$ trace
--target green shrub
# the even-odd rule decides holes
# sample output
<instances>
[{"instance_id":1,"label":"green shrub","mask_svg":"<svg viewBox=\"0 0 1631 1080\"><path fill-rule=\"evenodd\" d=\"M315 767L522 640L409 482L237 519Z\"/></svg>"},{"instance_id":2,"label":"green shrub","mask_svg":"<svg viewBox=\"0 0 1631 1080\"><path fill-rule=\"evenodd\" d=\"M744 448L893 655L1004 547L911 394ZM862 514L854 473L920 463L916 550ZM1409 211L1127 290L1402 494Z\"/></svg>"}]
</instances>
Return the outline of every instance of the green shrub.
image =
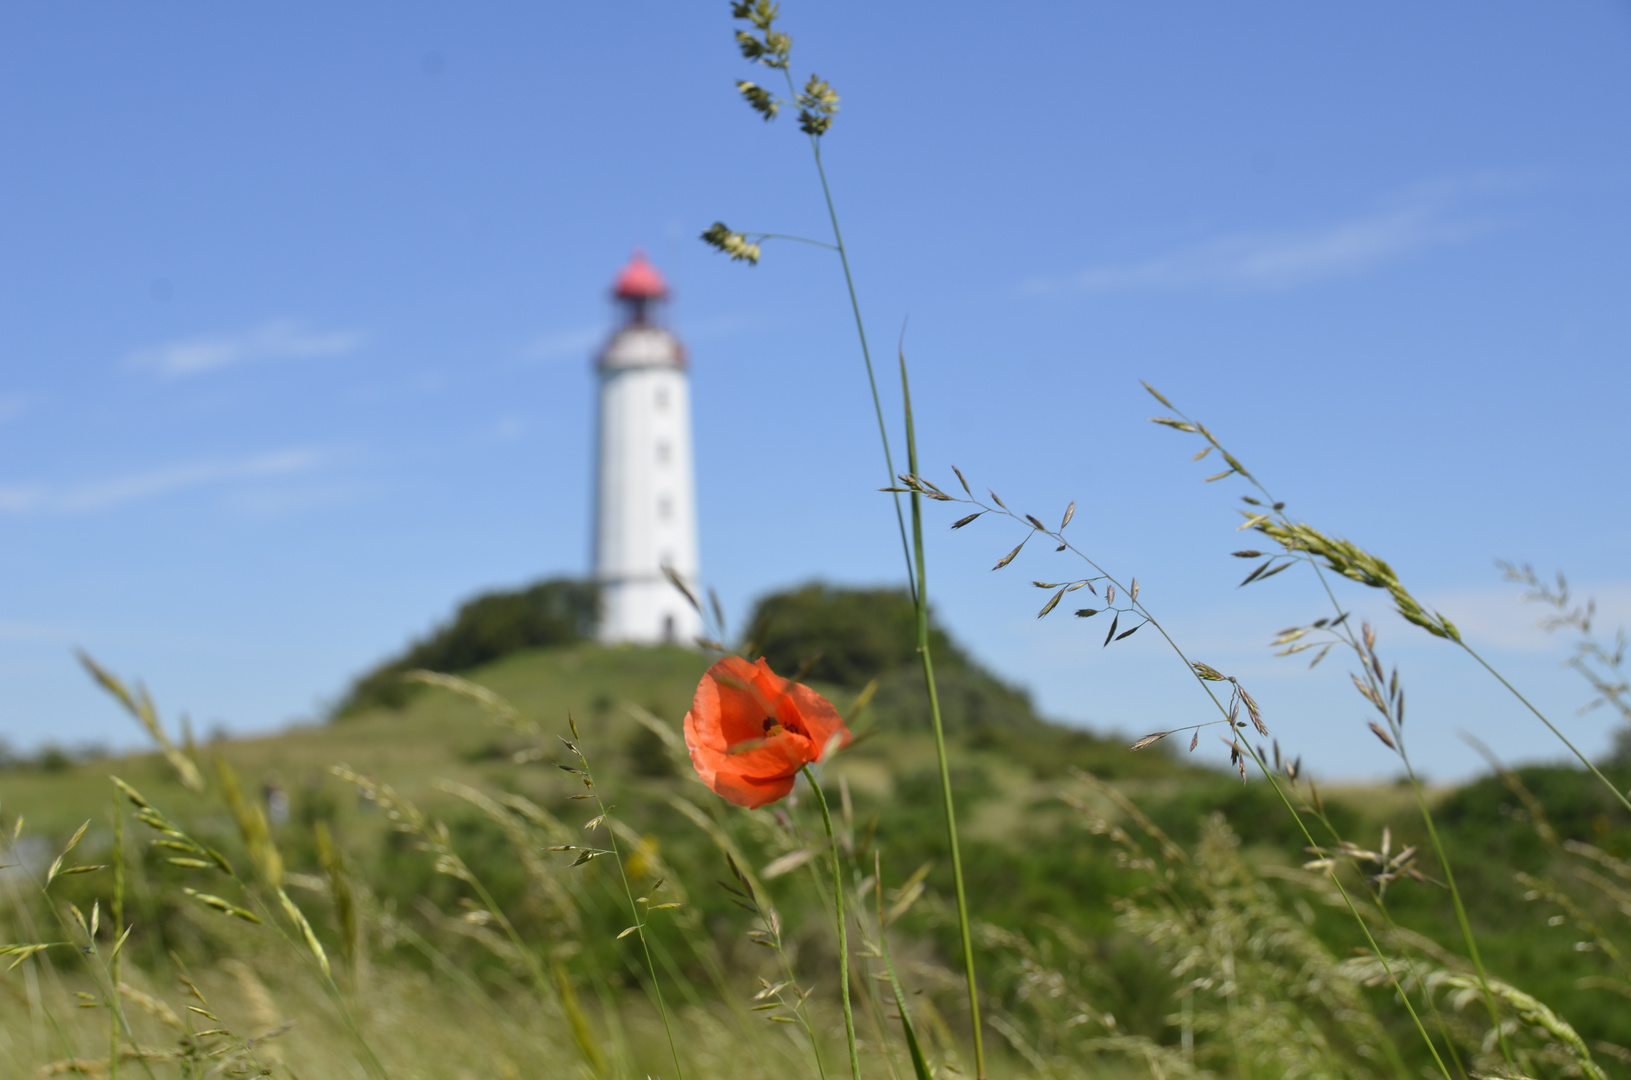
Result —
<instances>
[{"instance_id":1,"label":"green shrub","mask_svg":"<svg viewBox=\"0 0 1631 1080\"><path fill-rule=\"evenodd\" d=\"M899 589L855 589L814 583L763 597L756 605L746 633L747 655L762 655L777 673L857 691L875 678L878 684L873 702L874 714L895 730L929 730L932 725L916 646L915 613L909 594ZM993 740L1015 731L1040 732L1044 727L1027 692L997 678L971 658L968 652L931 620L930 640L945 730Z\"/></svg>"},{"instance_id":2,"label":"green shrub","mask_svg":"<svg viewBox=\"0 0 1631 1080\"><path fill-rule=\"evenodd\" d=\"M489 592L463 603L452 619L396 656L359 677L332 714L337 720L374 708L402 708L415 688L400 677L417 668L449 673L467 671L522 649L573 644L592 637L599 612L598 588L591 582L561 578L546 580L520 590Z\"/></svg>"},{"instance_id":3,"label":"green shrub","mask_svg":"<svg viewBox=\"0 0 1631 1080\"><path fill-rule=\"evenodd\" d=\"M905 590L840 588L817 582L764 597L757 602L745 634L748 653L762 655L775 671L789 675L803 670L803 679L857 689L873 678L917 662L914 606ZM971 666L970 658L939 627L931 623L930 642L938 674Z\"/></svg>"}]
</instances>

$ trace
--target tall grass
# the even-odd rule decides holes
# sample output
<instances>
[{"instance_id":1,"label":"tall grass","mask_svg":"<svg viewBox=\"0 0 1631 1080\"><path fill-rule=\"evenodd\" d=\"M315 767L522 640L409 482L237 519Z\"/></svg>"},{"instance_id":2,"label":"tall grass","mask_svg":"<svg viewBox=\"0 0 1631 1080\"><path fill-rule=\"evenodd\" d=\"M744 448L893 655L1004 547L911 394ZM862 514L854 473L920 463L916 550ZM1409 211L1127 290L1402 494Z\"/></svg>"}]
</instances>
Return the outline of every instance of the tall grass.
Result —
<instances>
[{"instance_id":1,"label":"tall grass","mask_svg":"<svg viewBox=\"0 0 1631 1080\"><path fill-rule=\"evenodd\" d=\"M1631 1076L1631 761L1592 763L1565 740L1597 787L1499 767L1501 829L1471 827L1490 793L1430 791L1408 755L1404 677L1383 663L1376 630L1349 619L1343 583L1385 591L1402 619L1487 665L1448 618L1421 605L1382 558L1297 519L1206 425L1174 409L1156 422L1201 440L1227 467L1208 482L1246 482L1245 527L1264 542L1243 585L1296 568L1328 611L1274 638L1282 658L1346 657L1372 733L1399 758L1411 820L1364 812L1320 789L1239 679L1194 656L1125 579L1074 542L1072 502L1054 527L969 484L937 486L919 461L905 354L898 364L904 412L897 430L886 417L822 149L840 100L825 80L793 81L790 40L769 0L735 0L744 58L780 74L787 96L743 80L738 92L765 121L795 109L824 193L833 250L846 283L900 538L931 727L932 766L922 787L901 772L905 744L878 741L803 771L809 793L750 813L727 808L694 775L673 717L628 705L647 742L638 781L567 717L533 716L491 688L449 673L407 672L404 678L459 696L507 734L505 782L440 781L423 804L365 768L332 767L354 802L310 800L310 820L283 822L251 795L224 754L172 736L151 696L86 658L87 669L155 741L156 756L122 763L106 810L61 837L37 835L11 805L0 818L0 955L9 1002L0 1013L0 1075L368 1077L828 1077L841 1055L855 1080L971 1076L1336 1077ZM1176 771L1135 791L1080 771L1046 780L944 728L931 644L925 533L932 501L960 505L952 529L1006 522L999 571L1044 542L1087 569L1045 582L1039 618L1066 611L1105 629L1106 649L1147 627L1170 647L1176 671L1208 698L1196 723L1143 735L1126 752L1161 754L1172 737L1222 731L1239 796ZM1623 643L1596 638L1591 610L1525 568L1507 568L1579 638L1573 661L1602 705L1629 719ZM734 259L757 263L775 235L715 226L703 238ZM1010 905L1008 893L1052 890L1054 904ZM848 705L850 721L869 706L870 689ZM907 454L897 473L891 430Z\"/></svg>"},{"instance_id":2,"label":"tall grass","mask_svg":"<svg viewBox=\"0 0 1631 1080\"><path fill-rule=\"evenodd\" d=\"M868 382L886 471L885 491L891 494L902 545L907 581L916 610L916 647L921 663L940 773L942 804L956 898L976 1079L986 1080L986 1064L978 979L971 937L971 923L944 728L930 644L926 560L923 540L922 493L914 488L896 488L897 474L886 420L849 256L821 151L822 140L834 122L841 100L828 82L811 73L802 90L796 89L791 70L792 36L776 28L780 5L769 0L732 0L732 16L747 25L735 33L743 58L782 74L788 99L779 98L763 87L746 80L736 83L746 103L767 121L774 120L784 106L796 106L800 130L807 136L832 232L831 246L839 259ZM776 238L774 234L754 234L755 240L716 221L701 239L735 259L757 264L761 250L758 241ZM901 350L899 362L909 474L918 473L917 450L905 353ZM899 495L906 494L911 506L912 536L908 543ZM852 1063L856 1057L853 1030L848 1033ZM902 1012L903 1025L911 1027Z\"/></svg>"}]
</instances>

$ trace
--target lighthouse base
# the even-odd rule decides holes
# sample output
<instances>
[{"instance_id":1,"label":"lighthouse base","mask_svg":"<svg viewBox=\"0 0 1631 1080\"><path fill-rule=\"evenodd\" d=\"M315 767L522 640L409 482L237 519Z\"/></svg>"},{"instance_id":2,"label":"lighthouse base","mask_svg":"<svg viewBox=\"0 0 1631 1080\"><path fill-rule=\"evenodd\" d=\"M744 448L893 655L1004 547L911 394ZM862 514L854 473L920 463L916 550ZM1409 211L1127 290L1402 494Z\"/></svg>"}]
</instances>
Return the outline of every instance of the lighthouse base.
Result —
<instances>
[{"instance_id":1,"label":"lighthouse base","mask_svg":"<svg viewBox=\"0 0 1631 1080\"><path fill-rule=\"evenodd\" d=\"M646 578L642 579L601 582L601 617L597 638L604 643L676 644L692 648L703 631L701 617L675 586L665 578Z\"/></svg>"}]
</instances>

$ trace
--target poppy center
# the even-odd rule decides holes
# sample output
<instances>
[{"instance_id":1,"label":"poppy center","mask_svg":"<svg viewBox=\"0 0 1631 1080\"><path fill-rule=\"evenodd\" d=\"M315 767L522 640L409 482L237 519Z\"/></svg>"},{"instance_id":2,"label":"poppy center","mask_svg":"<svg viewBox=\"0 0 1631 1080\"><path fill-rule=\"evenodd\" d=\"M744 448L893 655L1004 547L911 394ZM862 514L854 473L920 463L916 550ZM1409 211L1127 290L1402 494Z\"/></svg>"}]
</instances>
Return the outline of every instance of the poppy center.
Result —
<instances>
[{"instance_id":1,"label":"poppy center","mask_svg":"<svg viewBox=\"0 0 1631 1080\"><path fill-rule=\"evenodd\" d=\"M784 733L786 731L774 717L766 716L763 721L763 730L764 734L767 738Z\"/></svg>"}]
</instances>

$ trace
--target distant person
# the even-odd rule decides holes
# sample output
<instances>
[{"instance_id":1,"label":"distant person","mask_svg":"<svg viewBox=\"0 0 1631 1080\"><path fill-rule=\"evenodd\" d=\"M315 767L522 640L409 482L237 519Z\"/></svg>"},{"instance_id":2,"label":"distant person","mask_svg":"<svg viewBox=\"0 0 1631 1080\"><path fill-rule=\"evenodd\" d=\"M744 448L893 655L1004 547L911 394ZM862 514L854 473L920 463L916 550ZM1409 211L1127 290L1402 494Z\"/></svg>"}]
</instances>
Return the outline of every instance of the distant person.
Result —
<instances>
[{"instance_id":1,"label":"distant person","mask_svg":"<svg viewBox=\"0 0 1631 1080\"><path fill-rule=\"evenodd\" d=\"M282 826L288 823L290 816L290 801L286 790L280 778L274 774L268 776L262 785L263 802L268 822L274 827Z\"/></svg>"}]
</instances>

